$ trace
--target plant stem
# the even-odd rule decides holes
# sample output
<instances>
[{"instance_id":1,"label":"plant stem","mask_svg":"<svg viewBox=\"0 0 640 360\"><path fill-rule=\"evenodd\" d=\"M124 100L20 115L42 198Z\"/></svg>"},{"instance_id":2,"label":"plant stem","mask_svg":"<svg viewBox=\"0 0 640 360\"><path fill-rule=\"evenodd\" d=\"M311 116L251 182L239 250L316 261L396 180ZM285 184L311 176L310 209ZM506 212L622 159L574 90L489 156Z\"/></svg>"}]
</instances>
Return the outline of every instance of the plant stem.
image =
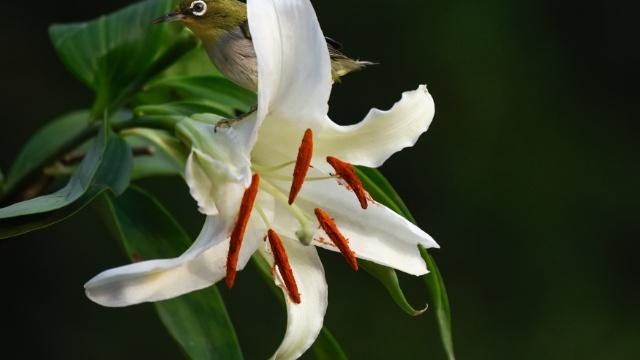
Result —
<instances>
[{"instance_id":1,"label":"plant stem","mask_svg":"<svg viewBox=\"0 0 640 360\"><path fill-rule=\"evenodd\" d=\"M95 136L98 132L102 125L100 122L91 124L75 137L71 139L62 147L37 165L34 170L26 174L21 178L16 181L13 187L5 189L6 190L0 197L0 204L15 200L19 200L24 192L30 188L32 184L38 183L42 175L42 170L46 167L62 158L67 154ZM147 128L163 130L174 133L176 124L183 118L173 117L142 117L120 122L112 125L112 131L119 132L133 128Z\"/></svg>"},{"instance_id":2,"label":"plant stem","mask_svg":"<svg viewBox=\"0 0 640 360\"><path fill-rule=\"evenodd\" d=\"M34 170L17 180L11 188L6 188L0 195L0 204L19 198L22 193L41 177L43 169L91 138L96 135L101 125L100 120L105 112L110 113L126 104L152 77L162 72L195 47L198 42L191 36L186 36L178 40L159 56L152 66L138 76L114 99L109 99L109 93L98 94L91 111L89 126L57 151L36 166ZM173 133L177 120L171 117L161 118L139 118L134 120L113 124L112 129L117 132L128 128L139 127L162 129Z\"/></svg>"}]
</instances>

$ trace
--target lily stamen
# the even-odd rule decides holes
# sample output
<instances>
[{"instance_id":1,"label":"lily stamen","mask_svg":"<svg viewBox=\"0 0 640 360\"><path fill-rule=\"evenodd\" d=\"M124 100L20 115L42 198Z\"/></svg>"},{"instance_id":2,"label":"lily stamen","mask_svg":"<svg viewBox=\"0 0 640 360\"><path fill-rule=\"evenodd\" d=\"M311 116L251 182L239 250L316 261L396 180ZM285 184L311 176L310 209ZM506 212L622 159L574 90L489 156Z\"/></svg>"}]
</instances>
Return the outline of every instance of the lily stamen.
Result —
<instances>
[{"instance_id":1,"label":"lily stamen","mask_svg":"<svg viewBox=\"0 0 640 360\"><path fill-rule=\"evenodd\" d=\"M227 260L226 273L227 271L226 282L227 286L231 289L234 285L237 271L237 264L243 239L248 225L258 192L260 182L260 178L257 174L252 177L251 185L246 189L242 199L238 218L231 234L229 250Z\"/></svg>"},{"instance_id":2,"label":"lily stamen","mask_svg":"<svg viewBox=\"0 0 640 360\"><path fill-rule=\"evenodd\" d=\"M256 203L255 208L256 210L264 224L265 224L266 228L270 228L272 227L268 217L266 213L262 207L257 204Z\"/></svg>"},{"instance_id":3,"label":"lily stamen","mask_svg":"<svg viewBox=\"0 0 640 360\"><path fill-rule=\"evenodd\" d=\"M288 291L289 296L294 303L299 304L301 303L301 298L295 278L287 255L285 249L279 236L273 229L269 229L268 234L269 243L273 254L275 263L283 280L284 284Z\"/></svg>"},{"instance_id":4,"label":"lily stamen","mask_svg":"<svg viewBox=\"0 0 640 360\"><path fill-rule=\"evenodd\" d=\"M368 205L367 194L361 182L352 165L348 163L342 161L334 157L327 157L327 162L335 169L336 175L343 179L349 186L351 190L355 193L360 203L362 209L367 209Z\"/></svg>"},{"instance_id":5,"label":"lily stamen","mask_svg":"<svg viewBox=\"0 0 640 360\"><path fill-rule=\"evenodd\" d=\"M355 254L349 246L349 242L339 230L332 218L325 212L321 208L315 209L315 214L321 226L327 235L338 248L347 262L353 269L354 271L358 271L358 263Z\"/></svg>"},{"instance_id":6,"label":"lily stamen","mask_svg":"<svg viewBox=\"0 0 640 360\"><path fill-rule=\"evenodd\" d=\"M288 201L289 205L293 204L302 187L310 167L313 153L313 133L311 129L306 129L302 142L300 146L291 184L291 188Z\"/></svg>"},{"instance_id":7,"label":"lily stamen","mask_svg":"<svg viewBox=\"0 0 640 360\"><path fill-rule=\"evenodd\" d=\"M284 175L269 173L261 173L263 177L264 178L272 179L274 180L285 181L289 182L293 180L293 177L290 175ZM326 175L328 176L307 176L304 181L305 183L310 182L322 181L335 179L338 177L336 176Z\"/></svg>"},{"instance_id":8,"label":"lily stamen","mask_svg":"<svg viewBox=\"0 0 640 360\"><path fill-rule=\"evenodd\" d=\"M300 230L296 231L296 235L302 244L306 246L310 245L313 238L314 231L309 219L304 211L294 204L289 206L287 196L278 188L266 180L262 184L262 189L274 197L275 200L283 204L295 218L301 226Z\"/></svg>"},{"instance_id":9,"label":"lily stamen","mask_svg":"<svg viewBox=\"0 0 640 360\"><path fill-rule=\"evenodd\" d=\"M252 164L252 168L257 171L261 173L268 173L277 171L285 168L295 164L297 162L293 161L289 161L276 165L266 167L256 164Z\"/></svg>"}]
</instances>

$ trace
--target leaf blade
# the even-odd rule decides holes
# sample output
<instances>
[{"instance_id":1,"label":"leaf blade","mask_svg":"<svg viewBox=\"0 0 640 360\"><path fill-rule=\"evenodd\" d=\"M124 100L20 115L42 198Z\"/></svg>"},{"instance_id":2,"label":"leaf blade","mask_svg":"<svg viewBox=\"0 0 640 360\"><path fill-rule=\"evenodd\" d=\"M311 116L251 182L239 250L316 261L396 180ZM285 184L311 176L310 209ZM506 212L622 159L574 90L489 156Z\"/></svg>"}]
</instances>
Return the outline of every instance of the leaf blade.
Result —
<instances>
[{"instance_id":1,"label":"leaf blade","mask_svg":"<svg viewBox=\"0 0 640 360\"><path fill-rule=\"evenodd\" d=\"M5 186L5 190L7 193L13 190L18 184L19 180L25 177L46 163L52 153L58 153L65 149L68 142L82 133L89 123L89 111L75 111L59 117L51 121L35 133L22 148L20 152L14 161L7 175Z\"/></svg>"},{"instance_id":2,"label":"leaf blade","mask_svg":"<svg viewBox=\"0 0 640 360\"><path fill-rule=\"evenodd\" d=\"M132 162L131 150L123 139L103 128L95 140L91 149L65 187L54 194L46 195L0 209L0 240L20 235L52 225L73 215L90 203L100 194L109 190L116 194L122 193L129 185Z\"/></svg>"},{"instance_id":3,"label":"leaf blade","mask_svg":"<svg viewBox=\"0 0 640 360\"><path fill-rule=\"evenodd\" d=\"M428 304L422 309L415 309L408 301L402 290L396 273L394 269L361 259L359 263L365 271L382 283L396 304L406 313L411 316L418 316L424 313L428 308Z\"/></svg>"},{"instance_id":4,"label":"leaf blade","mask_svg":"<svg viewBox=\"0 0 640 360\"><path fill-rule=\"evenodd\" d=\"M360 176L366 176L370 181L370 183L376 187L380 193L378 195L384 194L386 199L386 205L392 204L398 214L403 216L414 223L416 222L410 211L402 199L390 183L379 170L371 168L359 167L357 170Z\"/></svg>"},{"instance_id":5,"label":"leaf blade","mask_svg":"<svg viewBox=\"0 0 640 360\"><path fill-rule=\"evenodd\" d=\"M346 354L343 350L340 345L330 331L324 326L316 341L312 346L311 350L316 360L347 360L348 358Z\"/></svg>"},{"instance_id":6,"label":"leaf blade","mask_svg":"<svg viewBox=\"0 0 640 360\"><path fill-rule=\"evenodd\" d=\"M421 314L427 309L416 309L409 304L399 283L395 270L391 268L370 262L362 261L364 269L381 283L385 288L396 304L406 313L411 316L416 316ZM386 184L380 180L383 176L377 170L361 167L355 167L356 171L364 187L375 200L388 207L402 216L407 217L407 215L401 206L394 199L393 194L389 194L384 189L388 187L388 181Z\"/></svg>"},{"instance_id":7,"label":"leaf blade","mask_svg":"<svg viewBox=\"0 0 640 360\"><path fill-rule=\"evenodd\" d=\"M425 283L431 294L433 299L437 322L439 327L442 343L449 360L455 360L453 340L451 325L451 315L450 306L446 289L444 285L444 281L436 264L432 257L428 254L426 249L420 245L419 248L422 256L431 272L430 276L423 276Z\"/></svg>"},{"instance_id":8,"label":"leaf blade","mask_svg":"<svg viewBox=\"0 0 640 360\"><path fill-rule=\"evenodd\" d=\"M50 27L49 35L60 59L71 72L81 81L97 93L91 116L95 119L102 115L104 109L113 110L125 103L149 80L167 69L196 46L198 41L178 27L167 25L152 25L153 18L168 12L175 4L176 0L145 0L129 6L108 15L86 22L67 24L57 24Z\"/></svg>"},{"instance_id":9,"label":"leaf blade","mask_svg":"<svg viewBox=\"0 0 640 360\"><path fill-rule=\"evenodd\" d=\"M256 104L256 96L254 93L239 87L228 80L220 76L204 75L198 76L176 76L161 78L148 84L141 96L148 96L155 93L170 92L177 95L178 99L184 100L191 99L204 99L221 104L231 108L243 111L248 111L252 105Z\"/></svg>"},{"instance_id":10,"label":"leaf blade","mask_svg":"<svg viewBox=\"0 0 640 360\"><path fill-rule=\"evenodd\" d=\"M227 105L213 101L207 100L185 100L187 101L166 102L168 103L149 105L142 105L135 108L136 115L140 117L147 116L162 116L164 115L189 116L200 113L211 113L222 116L228 117L233 116L233 109Z\"/></svg>"},{"instance_id":11,"label":"leaf blade","mask_svg":"<svg viewBox=\"0 0 640 360\"><path fill-rule=\"evenodd\" d=\"M154 303L161 320L169 332L192 359L242 359L242 354L234 330L220 294L214 286L170 300ZM122 243L129 258L133 260L143 258L155 259L179 256L190 245L190 240L182 228L163 206L153 197L137 187L132 187L119 197L107 196L103 198L102 214L116 229L116 233Z\"/></svg>"},{"instance_id":12,"label":"leaf blade","mask_svg":"<svg viewBox=\"0 0 640 360\"><path fill-rule=\"evenodd\" d=\"M137 180L150 177L165 176L184 176L184 171L188 155L188 151L179 140L166 131L146 128L133 128L119 133L125 138L132 148L140 148L147 149L150 153L143 157L134 158L134 164L132 176L132 180Z\"/></svg>"},{"instance_id":13,"label":"leaf blade","mask_svg":"<svg viewBox=\"0 0 640 360\"><path fill-rule=\"evenodd\" d=\"M93 145L84 158L65 187L56 192L25 201L0 209L0 219L4 219L53 211L71 204L84 195L92 184L111 186L116 193L122 192L128 184L128 178L121 179L118 172L112 172L110 167L105 169L106 165L102 162L106 159L108 164L129 161L130 151L127 145L115 135L101 131ZM108 139L115 136L113 140Z\"/></svg>"},{"instance_id":14,"label":"leaf blade","mask_svg":"<svg viewBox=\"0 0 640 360\"><path fill-rule=\"evenodd\" d=\"M451 322L450 306L443 279L435 262L424 247L419 246L419 250L431 273L423 276L424 281L433 302L433 307L436 313L436 318L441 339L446 355L449 360L455 360ZM415 220L402 200L395 190L381 172L376 169L361 167L357 167L356 170L364 186L374 199L415 223ZM394 284L387 279L383 284L387 288L391 287L394 292L402 294L402 289ZM402 308L402 297L399 297L400 302L396 301Z\"/></svg>"},{"instance_id":15,"label":"leaf blade","mask_svg":"<svg viewBox=\"0 0 640 360\"><path fill-rule=\"evenodd\" d=\"M49 35L53 45L62 61L69 70L88 86L96 90L98 85L96 81L99 71L99 62L115 49L126 44L138 45L138 51L133 53L132 57L144 56L147 61L151 61L157 54L157 44L178 32L176 28L165 26L152 26L153 18L170 10L176 1L170 0L147 0L126 7L108 15L99 17L90 21L66 24L53 24L49 30ZM135 50L134 46L130 47Z\"/></svg>"}]
</instances>

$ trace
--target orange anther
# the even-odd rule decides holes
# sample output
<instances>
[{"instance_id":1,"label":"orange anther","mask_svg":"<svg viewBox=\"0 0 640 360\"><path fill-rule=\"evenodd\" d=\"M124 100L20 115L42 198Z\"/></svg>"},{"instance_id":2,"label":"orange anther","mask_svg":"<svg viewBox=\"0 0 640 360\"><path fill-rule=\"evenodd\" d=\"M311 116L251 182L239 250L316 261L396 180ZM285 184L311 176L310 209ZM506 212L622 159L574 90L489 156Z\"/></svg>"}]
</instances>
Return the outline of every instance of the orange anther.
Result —
<instances>
[{"instance_id":1,"label":"orange anther","mask_svg":"<svg viewBox=\"0 0 640 360\"><path fill-rule=\"evenodd\" d=\"M367 210L368 204L366 191L364 189L360 180L351 164L344 162L334 157L327 157L327 162L335 169L336 175L343 179L349 186L352 191L354 192L358 199L362 208Z\"/></svg>"},{"instance_id":2,"label":"orange anther","mask_svg":"<svg viewBox=\"0 0 640 360\"><path fill-rule=\"evenodd\" d=\"M315 214L321 226L327 235L338 248L349 265L356 271L358 271L358 263L355 254L349 246L349 242L339 230L336 224L330 216L320 208L315 209Z\"/></svg>"},{"instance_id":3,"label":"orange anther","mask_svg":"<svg viewBox=\"0 0 640 360\"><path fill-rule=\"evenodd\" d=\"M313 133L311 129L307 129L305 133L299 149L297 160L295 166L292 183L288 201L289 205L293 204L303 185L311 163L313 151Z\"/></svg>"},{"instance_id":4,"label":"orange anther","mask_svg":"<svg viewBox=\"0 0 640 360\"><path fill-rule=\"evenodd\" d=\"M259 188L260 178L257 174L252 177L251 185L246 189L242 199L238 218L230 236L230 243L227 261L227 269L226 284L231 289L234 285L236 276L238 260L242 243L247 226L250 219Z\"/></svg>"},{"instance_id":5,"label":"orange anther","mask_svg":"<svg viewBox=\"0 0 640 360\"><path fill-rule=\"evenodd\" d=\"M280 274L288 291L290 299L297 304L301 304L301 298L293 272L286 253L285 249L279 236L274 230L270 229L268 232L268 237L270 245L274 258L275 263L277 266Z\"/></svg>"}]
</instances>

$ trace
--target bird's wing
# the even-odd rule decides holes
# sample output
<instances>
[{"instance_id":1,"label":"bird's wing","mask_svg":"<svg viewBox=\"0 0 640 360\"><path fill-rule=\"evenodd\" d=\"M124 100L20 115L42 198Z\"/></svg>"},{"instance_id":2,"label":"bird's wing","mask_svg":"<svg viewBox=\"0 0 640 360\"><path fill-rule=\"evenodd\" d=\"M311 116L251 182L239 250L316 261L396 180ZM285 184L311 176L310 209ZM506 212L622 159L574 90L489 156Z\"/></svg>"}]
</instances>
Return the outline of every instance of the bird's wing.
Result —
<instances>
[{"instance_id":1,"label":"bird's wing","mask_svg":"<svg viewBox=\"0 0 640 360\"><path fill-rule=\"evenodd\" d=\"M248 21L246 21L240 25L240 28L242 32L244 37L249 40L252 40L252 38L249 26Z\"/></svg>"},{"instance_id":2,"label":"bird's wing","mask_svg":"<svg viewBox=\"0 0 640 360\"><path fill-rule=\"evenodd\" d=\"M331 59L332 71L332 77L337 81L341 77L349 73L360 69L363 67L372 63L354 60L342 53L343 45L339 42L329 37L325 37ZM252 40L248 22L244 22L240 27L242 33L247 40Z\"/></svg>"},{"instance_id":3,"label":"bird's wing","mask_svg":"<svg viewBox=\"0 0 640 360\"><path fill-rule=\"evenodd\" d=\"M331 51L331 49L339 51L343 49L343 45L339 42L329 37L325 37L327 43L330 49Z\"/></svg>"}]
</instances>

